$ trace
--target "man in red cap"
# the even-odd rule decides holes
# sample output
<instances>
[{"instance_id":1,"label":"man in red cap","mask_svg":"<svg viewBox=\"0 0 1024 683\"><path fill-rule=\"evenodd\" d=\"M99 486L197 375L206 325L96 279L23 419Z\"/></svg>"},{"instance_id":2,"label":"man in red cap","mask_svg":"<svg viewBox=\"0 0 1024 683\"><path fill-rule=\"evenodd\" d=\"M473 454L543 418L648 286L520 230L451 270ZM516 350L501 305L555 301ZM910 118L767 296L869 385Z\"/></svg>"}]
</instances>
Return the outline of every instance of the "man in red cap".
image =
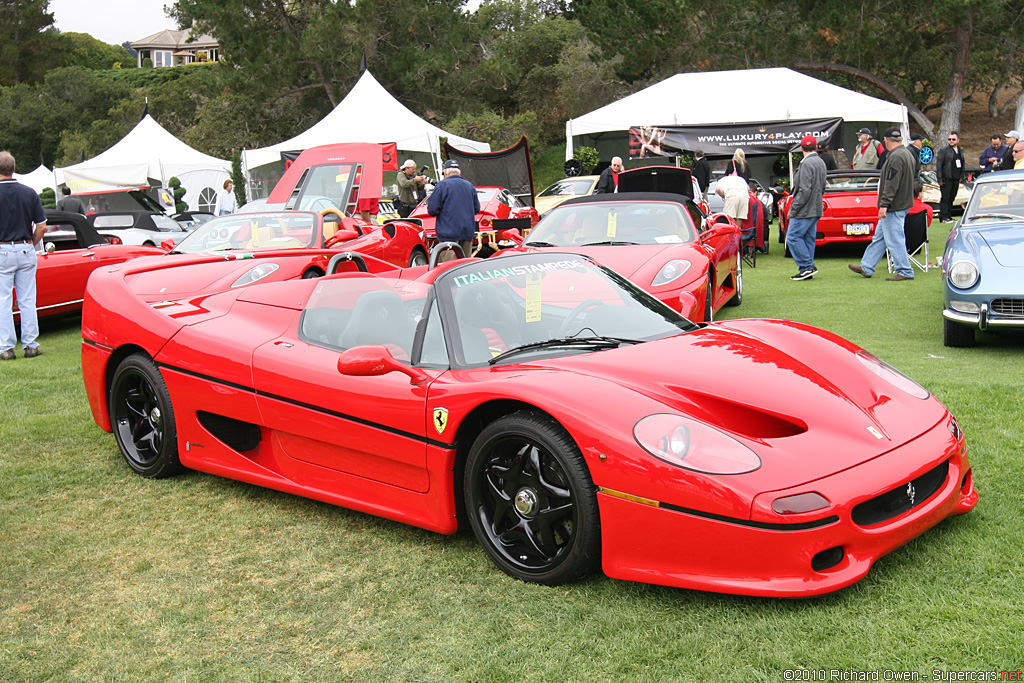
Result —
<instances>
[{"instance_id":1,"label":"man in red cap","mask_svg":"<svg viewBox=\"0 0 1024 683\"><path fill-rule=\"evenodd\" d=\"M793 197L789 208L786 244L796 263L799 272L790 278L796 281L809 280L818 272L814 263L814 255L816 239L816 226L823 213L823 197L826 174L826 164L817 153L817 139L812 135L807 135L800 141L803 158L794 177L792 189Z\"/></svg>"}]
</instances>

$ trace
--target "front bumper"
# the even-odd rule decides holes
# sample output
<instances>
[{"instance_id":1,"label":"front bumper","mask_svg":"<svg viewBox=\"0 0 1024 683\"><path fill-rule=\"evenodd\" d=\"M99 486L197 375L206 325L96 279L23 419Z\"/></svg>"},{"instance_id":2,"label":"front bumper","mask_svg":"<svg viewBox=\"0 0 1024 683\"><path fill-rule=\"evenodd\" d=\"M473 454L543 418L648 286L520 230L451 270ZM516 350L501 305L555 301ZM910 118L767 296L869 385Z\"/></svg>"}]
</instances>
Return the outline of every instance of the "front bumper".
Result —
<instances>
[{"instance_id":1,"label":"front bumper","mask_svg":"<svg viewBox=\"0 0 1024 683\"><path fill-rule=\"evenodd\" d=\"M604 572L612 578L718 592L779 597L808 597L836 591L863 579L875 561L950 516L973 510L978 500L964 442L951 439L945 420L923 436L859 466L792 489L762 493L753 500L751 520L729 520L685 510L677 506L655 506L603 491L598 497L601 516ZM936 470L946 473L931 494L905 511L876 523L855 521L858 507L897 494L911 482L923 479ZM810 491L819 493L833 503L827 509L793 516L790 524L767 523L769 519L788 521L770 511L773 500Z\"/></svg>"},{"instance_id":2,"label":"front bumper","mask_svg":"<svg viewBox=\"0 0 1024 683\"><path fill-rule=\"evenodd\" d=\"M978 328L983 331L993 327L1006 328L1024 328L1024 316L1006 315L992 312L990 302L986 302L979 305L979 313L975 314L958 311L946 307L942 314L945 319L965 325Z\"/></svg>"}]
</instances>

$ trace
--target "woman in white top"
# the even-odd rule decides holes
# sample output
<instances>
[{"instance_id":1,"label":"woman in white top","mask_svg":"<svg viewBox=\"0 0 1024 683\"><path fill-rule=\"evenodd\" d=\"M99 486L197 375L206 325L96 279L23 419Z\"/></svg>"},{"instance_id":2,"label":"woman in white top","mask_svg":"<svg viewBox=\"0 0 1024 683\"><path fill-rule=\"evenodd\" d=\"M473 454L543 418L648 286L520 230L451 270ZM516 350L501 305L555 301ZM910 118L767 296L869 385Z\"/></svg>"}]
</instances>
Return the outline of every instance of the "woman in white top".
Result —
<instances>
[{"instance_id":1,"label":"woman in white top","mask_svg":"<svg viewBox=\"0 0 1024 683\"><path fill-rule=\"evenodd\" d=\"M224 181L223 190L218 193L214 211L214 216L219 216L234 213L237 209L235 194L233 192L233 182L229 179Z\"/></svg>"},{"instance_id":2,"label":"woman in white top","mask_svg":"<svg viewBox=\"0 0 1024 683\"><path fill-rule=\"evenodd\" d=\"M748 217L749 188L747 183L740 175L727 175L718 180L714 192L725 199L723 212L734 219L737 226Z\"/></svg>"}]
</instances>

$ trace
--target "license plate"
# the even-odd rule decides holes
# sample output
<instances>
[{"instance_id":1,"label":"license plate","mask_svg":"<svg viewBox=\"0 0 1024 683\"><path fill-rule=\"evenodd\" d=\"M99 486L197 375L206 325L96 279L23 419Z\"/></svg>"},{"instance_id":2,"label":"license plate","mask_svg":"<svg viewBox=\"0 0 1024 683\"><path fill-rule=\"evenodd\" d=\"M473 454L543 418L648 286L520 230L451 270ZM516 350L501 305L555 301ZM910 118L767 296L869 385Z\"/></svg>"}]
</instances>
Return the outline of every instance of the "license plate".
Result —
<instances>
[{"instance_id":1,"label":"license plate","mask_svg":"<svg viewBox=\"0 0 1024 683\"><path fill-rule=\"evenodd\" d=\"M865 235L870 234L871 227L871 223L852 223L844 225L845 231L847 235Z\"/></svg>"}]
</instances>

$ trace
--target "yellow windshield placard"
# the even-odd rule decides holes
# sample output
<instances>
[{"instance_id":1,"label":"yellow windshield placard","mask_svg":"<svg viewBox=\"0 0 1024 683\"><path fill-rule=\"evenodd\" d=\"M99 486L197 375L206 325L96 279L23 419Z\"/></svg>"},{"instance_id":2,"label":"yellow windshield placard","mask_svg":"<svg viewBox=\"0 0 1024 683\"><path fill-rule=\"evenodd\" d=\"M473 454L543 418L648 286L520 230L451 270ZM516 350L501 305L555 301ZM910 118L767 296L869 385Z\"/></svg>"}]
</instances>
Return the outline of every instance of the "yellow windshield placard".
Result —
<instances>
[{"instance_id":1,"label":"yellow windshield placard","mask_svg":"<svg viewBox=\"0 0 1024 683\"><path fill-rule=\"evenodd\" d=\"M526 296L526 322L537 322L541 320L542 290L541 286L542 282L541 273L533 273L527 275Z\"/></svg>"},{"instance_id":2,"label":"yellow windshield placard","mask_svg":"<svg viewBox=\"0 0 1024 683\"><path fill-rule=\"evenodd\" d=\"M607 228L607 232L606 236L609 238L613 238L616 237L617 231L617 213L612 212L608 216Z\"/></svg>"}]
</instances>

